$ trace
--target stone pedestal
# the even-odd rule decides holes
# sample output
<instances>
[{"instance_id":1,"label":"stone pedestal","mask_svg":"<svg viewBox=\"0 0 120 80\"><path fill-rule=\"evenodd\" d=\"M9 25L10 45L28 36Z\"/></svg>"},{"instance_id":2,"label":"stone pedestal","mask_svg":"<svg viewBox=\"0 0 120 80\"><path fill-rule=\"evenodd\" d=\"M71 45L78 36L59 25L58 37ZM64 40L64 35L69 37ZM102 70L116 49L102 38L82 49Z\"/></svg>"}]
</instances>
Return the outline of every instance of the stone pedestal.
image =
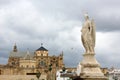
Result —
<instances>
[{"instance_id":1,"label":"stone pedestal","mask_svg":"<svg viewBox=\"0 0 120 80\"><path fill-rule=\"evenodd\" d=\"M81 70L80 77L83 78L85 79L83 80L106 80L107 78L106 79L100 68L100 65L97 61L94 56L96 54L92 53L85 53L83 56L83 61L81 63Z\"/></svg>"}]
</instances>

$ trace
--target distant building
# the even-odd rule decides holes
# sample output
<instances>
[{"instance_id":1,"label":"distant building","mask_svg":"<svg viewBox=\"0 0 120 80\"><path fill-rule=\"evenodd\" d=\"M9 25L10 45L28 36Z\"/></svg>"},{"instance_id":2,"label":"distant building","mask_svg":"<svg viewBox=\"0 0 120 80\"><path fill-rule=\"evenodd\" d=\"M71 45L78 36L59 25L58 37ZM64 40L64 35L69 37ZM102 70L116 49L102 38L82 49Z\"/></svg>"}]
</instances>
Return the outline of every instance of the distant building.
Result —
<instances>
[{"instance_id":1,"label":"distant building","mask_svg":"<svg viewBox=\"0 0 120 80\"><path fill-rule=\"evenodd\" d=\"M64 65L63 60L63 53L62 53L58 56L49 56L48 50L46 49L41 45L42 46L35 51L33 52L25 51L27 52L21 52L17 49L17 45L15 44L13 48L13 51L11 52L10 53L8 61L8 64L4 65L0 65L0 75L28 75L36 73L38 71L39 71L43 74L47 73L50 69L48 68L52 68L51 72L52 70L52 72L56 72L57 69L61 69Z\"/></svg>"},{"instance_id":2,"label":"distant building","mask_svg":"<svg viewBox=\"0 0 120 80\"><path fill-rule=\"evenodd\" d=\"M58 70L56 73L56 80L72 80L72 78L70 77L76 76L75 70L77 69L73 68L66 68L66 69L63 73L63 70Z\"/></svg>"},{"instance_id":3,"label":"distant building","mask_svg":"<svg viewBox=\"0 0 120 80\"><path fill-rule=\"evenodd\" d=\"M56 80L67 80L71 78L65 76L63 76L65 77L61 76L63 74L62 70L58 70L56 73ZM65 71L64 74L66 73Z\"/></svg>"},{"instance_id":4,"label":"distant building","mask_svg":"<svg viewBox=\"0 0 120 80\"><path fill-rule=\"evenodd\" d=\"M109 80L120 80L120 69L111 68L110 70L109 68Z\"/></svg>"}]
</instances>

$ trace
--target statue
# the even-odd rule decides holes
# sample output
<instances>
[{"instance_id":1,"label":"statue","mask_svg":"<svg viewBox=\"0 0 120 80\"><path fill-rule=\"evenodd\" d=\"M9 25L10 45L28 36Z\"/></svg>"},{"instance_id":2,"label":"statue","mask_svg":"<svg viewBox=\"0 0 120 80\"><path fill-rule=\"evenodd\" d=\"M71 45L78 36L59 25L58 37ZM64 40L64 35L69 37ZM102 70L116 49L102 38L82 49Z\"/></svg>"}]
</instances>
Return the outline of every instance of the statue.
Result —
<instances>
[{"instance_id":1,"label":"statue","mask_svg":"<svg viewBox=\"0 0 120 80\"><path fill-rule=\"evenodd\" d=\"M95 57L95 51L94 53L95 43L95 25L93 20L90 20L88 14L85 14L85 21L82 27L81 33L82 32L81 36L82 42L86 52L85 53L84 55L83 53L83 59L80 64L81 66L81 70L80 77L86 80L107 80L107 79L102 72L100 68L100 65L97 61Z\"/></svg>"},{"instance_id":2,"label":"statue","mask_svg":"<svg viewBox=\"0 0 120 80\"><path fill-rule=\"evenodd\" d=\"M95 41L95 25L93 20L89 20L89 18L88 14L85 14L85 21L82 27L81 33L82 31L81 40L82 38L82 43L86 51L86 53L94 53Z\"/></svg>"}]
</instances>

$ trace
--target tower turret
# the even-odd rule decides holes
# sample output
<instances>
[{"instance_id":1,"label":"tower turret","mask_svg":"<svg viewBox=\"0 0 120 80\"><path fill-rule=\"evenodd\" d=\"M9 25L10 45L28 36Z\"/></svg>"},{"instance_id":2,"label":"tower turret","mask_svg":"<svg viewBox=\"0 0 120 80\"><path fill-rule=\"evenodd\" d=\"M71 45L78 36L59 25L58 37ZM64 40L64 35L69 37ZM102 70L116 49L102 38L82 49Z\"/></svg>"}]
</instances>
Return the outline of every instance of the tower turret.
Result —
<instances>
[{"instance_id":1,"label":"tower turret","mask_svg":"<svg viewBox=\"0 0 120 80\"><path fill-rule=\"evenodd\" d=\"M15 45L13 47L13 52L17 52L18 50L17 49L16 42Z\"/></svg>"}]
</instances>

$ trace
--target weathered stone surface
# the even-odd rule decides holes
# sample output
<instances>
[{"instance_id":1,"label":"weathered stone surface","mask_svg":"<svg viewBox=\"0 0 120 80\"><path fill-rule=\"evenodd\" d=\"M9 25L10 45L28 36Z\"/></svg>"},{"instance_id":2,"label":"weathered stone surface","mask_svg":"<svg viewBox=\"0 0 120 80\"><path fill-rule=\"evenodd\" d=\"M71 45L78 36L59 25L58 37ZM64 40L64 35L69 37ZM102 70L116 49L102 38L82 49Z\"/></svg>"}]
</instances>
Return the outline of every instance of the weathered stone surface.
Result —
<instances>
[{"instance_id":1,"label":"weathered stone surface","mask_svg":"<svg viewBox=\"0 0 120 80\"><path fill-rule=\"evenodd\" d=\"M94 53L95 41L95 34L96 36L95 31L95 25L93 20L89 20L89 17L86 13L85 16L85 21L82 28L81 33L82 31L81 38L82 42L85 49L86 53Z\"/></svg>"},{"instance_id":2,"label":"weathered stone surface","mask_svg":"<svg viewBox=\"0 0 120 80\"><path fill-rule=\"evenodd\" d=\"M0 75L0 80L30 80L35 79L33 80L38 80L36 76L37 75ZM47 80L46 77L48 76L44 75L41 75L40 78L40 80L45 79L43 80Z\"/></svg>"},{"instance_id":3,"label":"weathered stone surface","mask_svg":"<svg viewBox=\"0 0 120 80\"><path fill-rule=\"evenodd\" d=\"M80 75L84 77L103 77L104 75L101 70L100 67L100 65L97 61L94 56L94 54L89 53L85 53L87 54L84 54L84 57L82 62L81 63L82 68L81 69L81 74Z\"/></svg>"},{"instance_id":4,"label":"weathered stone surface","mask_svg":"<svg viewBox=\"0 0 120 80\"><path fill-rule=\"evenodd\" d=\"M81 63L81 70L80 77L81 77L85 80L107 80L107 79L102 72L100 68L100 64L99 64L94 56L95 56L94 48L95 46L95 33L96 35L94 21L90 20L89 21L89 17L86 13L85 17L85 21L83 25L82 30L81 29L82 34L81 36L83 45L85 49L85 53L84 53L82 62Z\"/></svg>"}]
</instances>

